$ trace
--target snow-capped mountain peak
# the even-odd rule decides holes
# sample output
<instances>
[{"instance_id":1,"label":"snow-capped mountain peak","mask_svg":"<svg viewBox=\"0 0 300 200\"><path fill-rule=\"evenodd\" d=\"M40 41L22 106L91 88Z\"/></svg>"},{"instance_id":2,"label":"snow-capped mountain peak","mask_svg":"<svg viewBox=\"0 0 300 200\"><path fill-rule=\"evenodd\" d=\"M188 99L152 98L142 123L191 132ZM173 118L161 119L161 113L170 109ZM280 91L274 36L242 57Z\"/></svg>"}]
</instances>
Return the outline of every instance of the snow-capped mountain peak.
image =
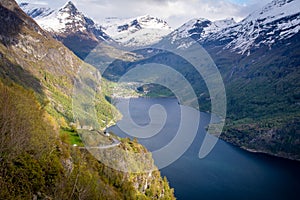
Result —
<instances>
[{"instance_id":1,"label":"snow-capped mountain peak","mask_svg":"<svg viewBox=\"0 0 300 200\"><path fill-rule=\"evenodd\" d=\"M65 5L58 9L49 11L51 9L46 8L42 5L22 4L20 6L27 14L34 18L39 25L44 29L51 33L53 37L60 41L73 51L78 56L83 59L88 55L91 50L95 48L100 42L107 41L113 42L113 40L103 31L101 26L97 24L92 20L79 11L73 3L70 1L65 4Z\"/></svg>"},{"instance_id":2,"label":"snow-capped mountain peak","mask_svg":"<svg viewBox=\"0 0 300 200\"><path fill-rule=\"evenodd\" d=\"M109 35L114 36L126 31L135 32L142 29L159 29L172 30L172 28L164 21L160 19L153 16L146 14L148 15L145 15L134 18L123 19L117 18L111 17L113 18L106 18L102 25L106 30Z\"/></svg>"},{"instance_id":3,"label":"snow-capped mountain peak","mask_svg":"<svg viewBox=\"0 0 300 200\"><path fill-rule=\"evenodd\" d=\"M38 24L46 30L56 35L61 34L67 35L71 33L81 33L87 35L94 40L104 40L110 38L107 34L102 31L102 27L94 22L93 20L87 17L79 11L72 1L68 1L65 5L60 8L56 10L52 10L49 8L47 8L42 5L25 3L21 3L20 6L28 15L32 17L36 20Z\"/></svg>"},{"instance_id":4,"label":"snow-capped mountain peak","mask_svg":"<svg viewBox=\"0 0 300 200\"><path fill-rule=\"evenodd\" d=\"M67 3L61 8L57 10L51 14L43 18L39 18L38 23L44 28L49 31L56 32L63 32L67 30L70 31L74 30L86 31L85 23L86 25L85 17L82 13L78 11L78 10L75 6L70 0L68 3Z\"/></svg>"},{"instance_id":5,"label":"snow-capped mountain peak","mask_svg":"<svg viewBox=\"0 0 300 200\"><path fill-rule=\"evenodd\" d=\"M76 16L74 15L79 15L81 14L73 3L72 1L68 1L63 7L59 9L59 12L69 13L67 14L71 15Z\"/></svg>"},{"instance_id":6,"label":"snow-capped mountain peak","mask_svg":"<svg viewBox=\"0 0 300 200\"><path fill-rule=\"evenodd\" d=\"M172 42L187 38L191 38L195 40L200 42L204 40L209 36L212 34L217 32L225 28L235 25L236 23L233 18L229 19L219 20L215 21L211 21L207 19L203 18L196 18L191 20L184 24L173 32L170 35L172 39ZM186 46L190 46L186 44L182 46L188 47Z\"/></svg>"},{"instance_id":7,"label":"snow-capped mountain peak","mask_svg":"<svg viewBox=\"0 0 300 200\"><path fill-rule=\"evenodd\" d=\"M127 46L144 46L153 44L160 40L165 36L172 32L172 28L163 20L153 16L149 15L144 15L134 18L122 19L113 17L105 19L102 25L107 33L115 40Z\"/></svg>"},{"instance_id":8,"label":"snow-capped mountain peak","mask_svg":"<svg viewBox=\"0 0 300 200\"><path fill-rule=\"evenodd\" d=\"M147 15L142 16L138 17L135 21L136 21L140 24L142 28L147 28L158 29L162 29L171 30L171 28L167 23L167 22L163 20L153 16L147 14Z\"/></svg>"},{"instance_id":9,"label":"snow-capped mountain peak","mask_svg":"<svg viewBox=\"0 0 300 200\"><path fill-rule=\"evenodd\" d=\"M249 54L251 50L259 47L262 45L271 47L275 43L280 40L287 39L298 33L300 30L300 0L274 0L262 8L252 13L247 17L236 25L236 26L229 28L223 30L210 36L207 40L214 41L231 41L226 45L225 49L229 49L232 51L236 51L242 54L246 53Z\"/></svg>"}]
</instances>

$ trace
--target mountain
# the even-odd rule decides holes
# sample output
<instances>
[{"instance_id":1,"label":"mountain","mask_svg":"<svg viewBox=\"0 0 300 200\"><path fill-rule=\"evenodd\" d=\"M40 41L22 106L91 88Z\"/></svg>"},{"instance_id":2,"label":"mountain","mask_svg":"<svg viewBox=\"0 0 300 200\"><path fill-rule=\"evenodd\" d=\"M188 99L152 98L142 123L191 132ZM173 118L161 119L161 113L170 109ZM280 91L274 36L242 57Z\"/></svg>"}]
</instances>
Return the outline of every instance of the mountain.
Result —
<instances>
[{"instance_id":1,"label":"mountain","mask_svg":"<svg viewBox=\"0 0 300 200\"><path fill-rule=\"evenodd\" d=\"M67 110L71 108L71 98L66 96L72 94L71 86L76 75L76 71L83 62L73 54L69 49L65 47L59 42L53 39L51 35L39 27L39 26L34 20L30 18L16 5L12 6L15 10L9 10L4 5L9 3L13 4L12 1L1 1L2 6L1 19L1 23L2 27L0 32L1 59L2 63L1 72L1 77L8 80L11 80L27 88L31 88L39 94L42 99L47 98L52 99L51 104L47 105L47 110L54 115L68 119L73 118ZM63 99L65 104L61 100Z\"/></svg>"},{"instance_id":2,"label":"mountain","mask_svg":"<svg viewBox=\"0 0 300 200\"><path fill-rule=\"evenodd\" d=\"M83 59L100 43L104 41L113 42L115 41L123 45L132 47L152 45L162 39L165 36L172 32L172 28L164 21L158 18L148 15L128 19L106 18L102 25L99 25L79 11L73 3L69 0L62 8L55 10L45 7L41 5L25 3L21 3L20 6L27 14L35 19L39 25L52 34L53 37L61 41L78 56Z\"/></svg>"},{"instance_id":3,"label":"mountain","mask_svg":"<svg viewBox=\"0 0 300 200\"><path fill-rule=\"evenodd\" d=\"M103 31L101 26L97 24L91 19L81 13L70 0L63 7L56 10L51 10L50 8L46 8L40 5L31 4L25 3L21 3L20 6L28 15L35 19L38 24L44 29L53 35L53 37L62 42L66 46L70 49L78 56L83 59L88 55L90 51L96 47L100 42L107 41L112 41L112 39Z\"/></svg>"},{"instance_id":4,"label":"mountain","mask_svg":"<svg viewBox=\"0 0 300 200\"><path fill-rule=\"evenodd\" d=\"M173 191L169 187L167 180L162 178L157 168L147 173L125 173L113 169L98 161L85 149L79 136L80 131L70 122L74 121L72 110L72 99L74 83L86 83L85 88L87 93L96 86L95 84L101 77L97 76L97 70L92 66L85 63L77 57L66 47L41 28L35 21L23 12L14 0L0 0L0 58L0 153L0 199L155 199L159 198L174 199ZM95 98L96 109L100 122L111 118L111 107L100 91ZM135 141L118 138L120 142L118 149L128 152L145 154L147 150ZM145 162L155 163L150 156L140 161L127 156L128 163L136 169L146 166ZM85 74L77 74L81 70L92 76L82 76ZM100 137L102 132L90 131ZM80 148L73 146L74 142L82 147ZM106 119L102 118L100 112L104 113ZM110 141L110 137L102 136L106 140Z\"/></svg>"},{"instance_id":5,"label":"mountain","mask_svg":"<svg viewBox=\"0 0 300 200\"><path fill-rule=\"evenodd\" d=\"M200 42L204 40L211 35L220 31L228 27L235 25L236 23L233 18L229 19L221 20L213 21L213 22L207 19L201 18L197 18L199 19L193 19L184 24L180 27L172 32L169 37L172 37L172 42L186 38L190 37L191 38L195 40Z\"/></svg>"},{"instance_id":6,"label":"mountain","mask_svg":"<svg viewBox=\"0 0 300 200\"><path fill-rule=\"evenodd\" d=\"M249 54L254 50L263 47L272 48L272 46L277 44L294 36L299 32L300 14L299 7L300 5L299 1L293 0L275 0L258 10L252 13L243 20L236 24L233 19L222 20L213 22L202 18L191 20L171 33L169 37L172 37L172 42L180 40L184 38L190 37L197 41L204 46L210 46L214 48L220 47L222 49L227 50L241 54ZM183 47L187 45L178 43Z\"/></svg>"},{"instance_id":7,"label":"mountain","mask_svg":"<svg viewBox=\"0 0 300 200\"><path fill-rule=\"evenodd\" d=\"M211 56L221 73L226 87L227 103L227 119L225 131L220 137L225 140L243 148L293 159L300 159L299 149L300 133L299 135L300 121L299 93L300 50L300 2L296 0L273 0L272 2L252 13L242 21L236 24L223 29L210 35L200 42Z\"/></svg>"},{"instance_id":8,"label":"mountain","mask_svg":"<svg viewBox=\"0 0 300 200\"><path fill-rule=\"evenodd\" d=\"M209 36L204 43L211 43L224 45L226 46L222 48L232 51L236 51L240 54L249 54L254 50L262 47L262 46L270 48L275 45L279 43L290 38L299 33L300 17L300 2L296 0L275 0L262 8L252 13L247 17L243 20L235 25L224 29Z\"/></svg>"},{"instance_id":9,"label":"mountain","mask_svg":"<svg viewBox=\"0 0 300 200\"><path fill-rule=\"evenodd\" d=\"M36 92L40 100L44 105L46 110L58 121L60 126L64 127L68 127L68 123L74 122L72 110L72 99L74 80L80 80L77 70L84 69L95 77L92 80L97 81L102 78L96 75L98 72L94 67L85 63L81 60L71 51L60 42L54 39L51 34L42 29L36 22L22 11L19 7L14 5L15 12L3 9L1 20L2 29L0 31L0 44L1 60L0 77L4 79L8 82L13 82L21 85ZM100 103L100 109L107 110L106 115L97 115L104 120L107 117L112 118L108 102L103 98L105 97L101 95L97 97ZM6 3L14 1L3 1L2 4Z\"/></svg>"},{"instance_id":10,"label":"mountain","mask_svg":"<svg viewBox=\"0 0 300 200\"><path fill-rule=\"evenodd\" d=\"M112 18L106 18L102 25L106 33L112 37L116 41L126 46L145 46L153 44L157 42L167 35L172 32L172 28L164 21L158 18L148 15L138 17L126 19Z\"/></svg>"}]
</instances>

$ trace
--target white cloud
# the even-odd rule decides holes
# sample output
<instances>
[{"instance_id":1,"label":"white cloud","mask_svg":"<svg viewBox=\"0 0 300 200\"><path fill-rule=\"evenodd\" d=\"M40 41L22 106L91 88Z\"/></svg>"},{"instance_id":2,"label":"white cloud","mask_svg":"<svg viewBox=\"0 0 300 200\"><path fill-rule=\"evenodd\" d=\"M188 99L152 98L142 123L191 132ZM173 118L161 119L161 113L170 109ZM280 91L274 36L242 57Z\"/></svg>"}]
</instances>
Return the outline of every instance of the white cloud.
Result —
<instances>
[{"instance_id":1,"label":"white cloud","mask_svg":"<svg viewBox=\"0 0 300 200\"><path fill-rule=\"evenodd\" d=\"M73 1L79 9L86 14L99 22L106 17L133 17L148 14L159 17L166 20L174 29L192 18L205 18L213 20L228 18L234 17L233 18L238 21L242 19L255 10L256 10L272 0L132 0L128 1L122 0L73 0ZM66 0L41 0L43 3L47 2L52 7L59 7L65 4ZM27 1L32 3L40 0L27 0Z\"/></svg>"}]
</instances>

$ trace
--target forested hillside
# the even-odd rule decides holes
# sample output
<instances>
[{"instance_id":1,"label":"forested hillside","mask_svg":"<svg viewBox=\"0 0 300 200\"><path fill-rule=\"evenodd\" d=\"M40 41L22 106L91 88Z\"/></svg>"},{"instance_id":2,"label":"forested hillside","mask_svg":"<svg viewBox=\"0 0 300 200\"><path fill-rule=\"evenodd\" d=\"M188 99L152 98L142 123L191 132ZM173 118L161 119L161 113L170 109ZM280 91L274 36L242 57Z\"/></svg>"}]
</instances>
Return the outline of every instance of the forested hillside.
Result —
<instances>
[{"instance_id":1,"label":"forested hillside","mask_svg":"<svg viewBox=\"0 0 300 200\"><path fill-rule=\"evenodd\" d=\"M0 199L133 199L174 199L173 191L169 186L167 180L162 178L158 170L154 170L150 173L125 173L107 167L92 156L86 149L73 146L73 142L81 144L74 122L72 114L72 97L74 80L80 80L77 74L78 68L85 68L90 74L97 73L94 67L83 62L59 42L55 40L20 9L14 0L0 0L0 109ZM113 120L111 112L114 108L105 100L104 94L100 91L96 96L99 125L104 127L104 119ZM139 149L145 151L147 150L135 141L121 140L120 148L126 146L128 151L135 151Z\"/></svg>"}]
</instances>

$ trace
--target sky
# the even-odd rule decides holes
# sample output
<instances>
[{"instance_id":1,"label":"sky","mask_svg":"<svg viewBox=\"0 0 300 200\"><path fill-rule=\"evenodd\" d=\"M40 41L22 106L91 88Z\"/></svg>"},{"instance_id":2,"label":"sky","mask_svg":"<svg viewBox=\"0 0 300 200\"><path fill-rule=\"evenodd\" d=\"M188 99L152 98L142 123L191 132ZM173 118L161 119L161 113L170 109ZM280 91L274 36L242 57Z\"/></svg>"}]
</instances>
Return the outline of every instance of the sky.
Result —
<instances>
[{"instance_id":1,"label":"sky","mask_svg":"<svg viewBox=\"0 0 300 200\"><path fill-rule=\"evenodd\" d=\"M213 21L228 18L233 18L237 21L240 21L253 11L258 9L273 0L71 0L81 12L98 22L100 25L104 18L109 17L129 18L149 14L167 21L172 28L177 28L189 20L195 18L205 18ZM18 3L25 2L40 4L53 8L58 8L63 6L68 0L17 0Z\"/></svg>"}]
</instances>

